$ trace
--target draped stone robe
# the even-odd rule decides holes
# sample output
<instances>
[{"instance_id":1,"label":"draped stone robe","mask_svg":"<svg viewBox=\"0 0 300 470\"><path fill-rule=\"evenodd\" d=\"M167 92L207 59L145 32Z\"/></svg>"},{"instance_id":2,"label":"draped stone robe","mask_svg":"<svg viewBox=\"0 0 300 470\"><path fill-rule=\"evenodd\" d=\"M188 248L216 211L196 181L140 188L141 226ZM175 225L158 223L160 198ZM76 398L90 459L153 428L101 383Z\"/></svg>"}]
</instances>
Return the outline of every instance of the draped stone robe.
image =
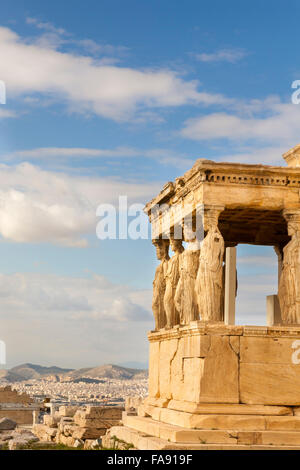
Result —
<instances>
[{"instance_id":1,"label":"draped stone robe","mask_svg":"<svg viewBox=\"0 0 300 470\"><path fill-rule=\"evenodd\" d=\"M278 293L281 311L281 315L283 323L290 324L300 324L300 233L296 232L293 236L291 241L287 244L283 250L283 262L281 275L280 277Z\"/></svg>"},{"instance_id":2,"label":"draped stone robe","mask_svg":"<svg viewBox=\"0 0 300 470\"><path fill-rule=\"evenodd\" d=\"M216 227L209 230L202 244L200 254L198 274L197 274L195 291L196 291L199 312L201 320L206 321L221 321L223 316L222 302L223 298L223 269L224 247L224 241L222 236L217 227Z\"/></svg>"},{"instance_id":3,"label":"draped stone robe","mask_svg":"<svg viewBox=\"0 0 300 470\"><path fill-rule=\"evenodd\" d=\"M172 327L180 323L179 312L175 305L175 294L179 279L180 274L182 254L180 252L176 252L171 258L168 262L168 267L166 275L166 289L164 299L164 306L166 314L166 321L168 327Z\"/></svg>"},{"instance_id":4,"label":"draped stone robe","mask_svg":"<svg viewBox=\"0 0 300 470\"><path fill-rule=\"evenodd\" d=\"M197 299L195 291L195 285L199 262L199 247L196 249L190 249L189 244L187 249L182 253L180 275L179 281L177 286L174 300L176 308L180 314L180 324L189 324L190 321L198 320L199 316L197 303Z\"/></svg>"},{"instance_id":5,"label":"draped stone robe","mask_svg":"<svg viewBox=\"0 0 300 470\"><path fill-rule=\"evenodd\" d=\"M154 316L155 322L155 329L158 330L166 326L166 315L164 305L164 298L166 287L166 276L169 260L163 260L157 268L155 273L155 277L153 283L153 293L152 308Z\"/></svg>"}]
</instances>

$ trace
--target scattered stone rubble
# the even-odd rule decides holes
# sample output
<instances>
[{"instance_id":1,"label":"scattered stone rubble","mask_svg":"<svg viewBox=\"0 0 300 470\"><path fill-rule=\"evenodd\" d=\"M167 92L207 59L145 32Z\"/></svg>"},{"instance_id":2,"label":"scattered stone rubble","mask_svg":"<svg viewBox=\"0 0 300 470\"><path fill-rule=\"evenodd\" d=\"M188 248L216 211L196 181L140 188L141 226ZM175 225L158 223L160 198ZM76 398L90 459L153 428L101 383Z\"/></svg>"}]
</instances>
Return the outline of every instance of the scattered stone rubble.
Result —
<instances>
[{"instance_id":1,"label":"scattered stone rubble","mask_svg":"<svg viewBox=\"0 0 300 470\"><path fill-rule=\"evenodd\" d=\"M118 407L111 407L89 406L84 407L66 406L62 406L51 415L45 415L42 424L34 424L33 428L33 432L41 442L53 442L63 444L70 447L80 447L86 449L91 449L101 445L101 438L111 426L120 425L120 422L124 408Z\"/></svg>"},{"instance_id":2,"label":"scattered stone rubble","mask_svg":"<svg viewBox=\"0 0 300 470\"><path fill-rule=\"evenodd\" d=\"M16 427L17 423L14 421L6 417L0 419L0 431L14 430Z\"/></svg>"},{"instance_id":3,"label":"scattered stone rubble","mask_svg":"<svg viewBox=\"0 0 300 470\"><path fill-rule=\"evenodd\" d=\"M102 446L106 448L113 448L117 450L127 450L131 449L132 450L136 448L130 443L124 441L124 440L117 438L114 434L114 430L110 431L110 427L105 434L102 439ZM143 404L143 398L139 396L128 396L125 400L125 412L127 416L138 416L138 410L139 406ZM118 426L123 426L122 421Z\"/></svg>"},{"instance_id":4,"label":"scattered stone rubble","mask_svg":"<svg viewBox=\"0 0 300 470\"><path fill-rule=\"evenodd\" d=\"M28 429L18 428L16 422L10 419L5 417L0 420L0 449L6 449L13 450L24 449L29 445L40 440Z\"/></svg>"}]
</instances>

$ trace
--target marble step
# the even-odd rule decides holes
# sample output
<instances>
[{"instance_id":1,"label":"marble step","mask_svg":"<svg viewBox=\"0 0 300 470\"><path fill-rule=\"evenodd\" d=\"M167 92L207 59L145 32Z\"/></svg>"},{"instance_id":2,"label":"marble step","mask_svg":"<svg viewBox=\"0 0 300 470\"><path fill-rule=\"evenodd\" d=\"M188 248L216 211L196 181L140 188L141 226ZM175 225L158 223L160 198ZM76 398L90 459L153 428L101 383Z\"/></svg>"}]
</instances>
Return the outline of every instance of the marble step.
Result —
<instances>
[{"instance_id":1,"label":"marble step","mask_svg":"<svg viewBox=\"0 0 300 470\"><path fill-rule=\"evenodd\" d=\"M300 416L289 415L275 416L270 415L264 416L259 414L255 415L235 414L195 414L164 408L155 407L150 405L140 405L138 412L139 416L144 417L150 416L153 420L190 429L234 430L245 431L249 430L258 431L268 430L277 431L300 431Z\"/></svg>"},{"instance_id":2,"label":"marble step","mask_svg":"<svg viewBox=\"0 0 300 470\"><path fill-rule=\"evenodd\" d=\"M127 427L140 432L146 435L162 439L169 442L182 444L186 443L203 444L232 444L255 445L274 445L285 446L289 445L296 446L300 445L300 431L266 430L260 430L242 431L230 429L225 430L213 429L190 429L179 426L163 423L152 419L148 417L132 416L127 416L124 412L122 423Z\"/></svg>"},{"instance_id":3,"label":"marble step","mask_svg":"<svg viewBox=\"0 0 300 470\"><path fill-rule=\"evenodd\" d=\"M300 445L277 445L241 444L207 444L185 443L173 443L161 438L150 436L126 426L119 426L115 427L112 427L102 439L102 445L107 448L113 448L117 449L128 448L130 445L130 449L147 450L197 450L201 451L212 450L300 450Z\"/></svg>"}]
</instances>

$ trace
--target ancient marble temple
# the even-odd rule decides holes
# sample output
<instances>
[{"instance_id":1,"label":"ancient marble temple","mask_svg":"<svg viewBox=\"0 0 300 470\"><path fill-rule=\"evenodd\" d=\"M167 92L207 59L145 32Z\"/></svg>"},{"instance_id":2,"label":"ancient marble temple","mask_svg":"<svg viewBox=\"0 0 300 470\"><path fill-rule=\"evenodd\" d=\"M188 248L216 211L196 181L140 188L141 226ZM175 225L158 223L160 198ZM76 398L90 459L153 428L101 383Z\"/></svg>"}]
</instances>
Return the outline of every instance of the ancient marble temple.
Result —
<instances>
[{"instance_id":1,"label":"ancient marble temple","mask_svg":"<svg viewBox=\"0 0 300 470\"><path fill-rule=\"evenodd\" d=\"M167 183L159 195L146 205L145 209L153 226L154 242L161 265L157 268L153 288L153 312L157 330L190 323L195 320L214 322L224 320L226 249L241 243L273 246L278 256L279 281L278 296L280 307L280 324L300 324L300 145L283 155L289 166L283 167L222 163L198 159L192 169L174 182ZM201 218L202 226L195 230L197 216ZM171 249L174 254L169 258ZM184 241L187 247L181 246Z\"/></svg>"},{"instance_id":2,"label":"ancient marble temple","mask_svg":"<svg viewBox=\"0 0 300 470\"><path fill-rule=\"evenodd\" d=\"M162 190L145 208L153 228L153 240L159 262L153 285L153 312L156 327L149 334L149 395L138 408L137 416L124 413L122 428L112 428L111 433L121 439L132 442L135 448L174 449L233 448L300 448L300 144L283 155L285 161L282 166L255 165L197 160L192 168L180 178L166 184ZM234 252L239 243L273 246L278 257L278 291L268 297L264 326L251 326L235 325L235 298L238 287Z\"/></svg>"}]
</instances>

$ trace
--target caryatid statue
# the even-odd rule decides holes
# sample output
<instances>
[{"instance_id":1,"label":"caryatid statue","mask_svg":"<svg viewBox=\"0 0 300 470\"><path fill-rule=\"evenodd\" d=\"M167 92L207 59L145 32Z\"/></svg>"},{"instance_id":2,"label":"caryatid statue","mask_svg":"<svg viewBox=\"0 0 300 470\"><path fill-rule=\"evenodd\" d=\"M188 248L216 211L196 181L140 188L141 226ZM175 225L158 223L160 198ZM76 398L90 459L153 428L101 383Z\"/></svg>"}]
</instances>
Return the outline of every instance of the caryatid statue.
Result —
<instances>
[{"instance_id":1,"label":"caryatid statue","mask_svg":"<svg viewBox=\"0 0 300 470\"><path fill-rule=\"evenodd\" d=\"M195 289L200 319L204 321L223 321L223 270L224 248L224 240L218 228L218 216L222 209L212 208L204 208L204 231L207 232L201 246L199 261L199 266L196 281Z\"/></svg>"},{"instance_id":2,"label":"caryatid statue","mask_svg":"<svg viewBox=\"0 0 300 470\"><path fill-rule=\"evenodd\" d=\"M285 212L284 215L288 223L288 234L291 238L290 242L283 248L283 256L282 269L279 284L278 294L281 312L281 316L283 324L300 324L300 213L293 213Z\"/></svg>"},{"instance_id":3,"label":"caryatid statue","mask_svg":"<svg viewBox=\"0 0 300 470\"><path fill-rule=\"evenodd\" d=\"M179 312L176 307L175 302L175 296L176 290L179 280L180 274L182 253L184 249L182 245L182 240L176 239L171 235L170 238L170 244L171 248L174 253L170 260L168 262L168 267L166 277L166 287L164 299L164 306L166 314L166 325L169 329L180 323L180 319Z\"/></svg>"},{"instance_id":4,"label":"caryatid statue","mask_svg":"<svg viewBox=\"0 0 300 470\"><path fill-rule=\"evenodd\" d=\"M174 299L176 308L180 315L180 324L189 324L190 321L199 320L199 315L197 303L197 299L195 289L195 283L199 265L200 245L200 241L197 233L192 231L192 223L184 223L184 237L188 244L181 256L181 262L179 282L178 282Z\"/></svg>"},{"instance_id":5,"label":"caryatid statue","mask_svg":"<svg viewBox=\"0 0 300 470\"><path fill-rule=\"evenodd\" d=\"M154 239L153 242L156 248L157 259L161 261L155 272L155 277L153 283L153 293L152 308L154 316L155 322L155 330L158 330L166 326L166 315L164 305L164 299L166 287L166 277L169 259L169 239Z\"/></svg>"}]
</instances>

